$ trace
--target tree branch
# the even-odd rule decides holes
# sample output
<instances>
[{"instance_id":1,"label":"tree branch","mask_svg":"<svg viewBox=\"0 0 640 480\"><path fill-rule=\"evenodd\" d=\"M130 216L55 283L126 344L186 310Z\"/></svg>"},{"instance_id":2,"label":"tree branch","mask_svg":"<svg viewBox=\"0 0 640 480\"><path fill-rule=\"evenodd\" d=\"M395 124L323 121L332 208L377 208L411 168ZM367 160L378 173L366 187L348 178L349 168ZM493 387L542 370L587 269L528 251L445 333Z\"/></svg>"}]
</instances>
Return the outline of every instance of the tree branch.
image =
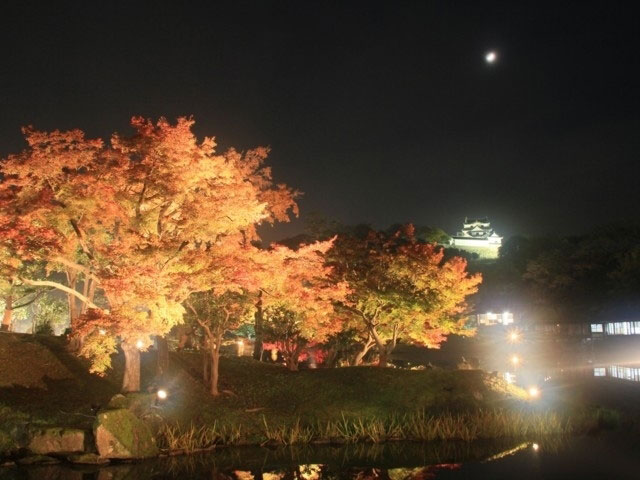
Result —
<instances>
[{"instance_id":1,"label":"tree branch","mask_svg":"<svg viewBox=\"0 0 640 480\"><path fill-rule=\"evenodd\" d=\"M16 305L12 306L13 311L14 310L25 307L35 302L41 295L47 292L42 290L37 292L36 292L34 297L30 300L25 303L18 305ZM24 298L24 296L20 298Z\"/></svg>"},{"instance_id":2,"label":"tree branch","mask_svg":"<svg viewBox=\"0 0 640 480\"><path fill-rule=\"evenodd\" d=\"M72 261L60 256L56 256L51 259L53 261L61 264L67 267L83 273L95 281L98 281L98 278L91 272L90 268Z\"/></svg>"},{"instance_id":3,"label":"tree branch","mask_svg":"<svg viewBox=\"0 0 640 480\"><path fill-rule=\"evenodd\" d=\"M93 260L94 259L93 255L86 244L84 237L80 228L76 220L72 219L71 218L70 222L75 232L79 239L80 244L84 253L91 259Z\"/></svg>"},{"instance_id":4,"label":"tree branch","mask_svg":"<svg viewBox=\"0 0 640 480\"><path fill-rule=\"evenodd\" d=\"M76 297L86 304L92 308L101 309L91 301L85 296L75 290L68 287L57 282L50 281L44 280L34 280L19 278L20 281L24 284L34 286L48 286L65 292Z\"/></svg>"}]
</instances>

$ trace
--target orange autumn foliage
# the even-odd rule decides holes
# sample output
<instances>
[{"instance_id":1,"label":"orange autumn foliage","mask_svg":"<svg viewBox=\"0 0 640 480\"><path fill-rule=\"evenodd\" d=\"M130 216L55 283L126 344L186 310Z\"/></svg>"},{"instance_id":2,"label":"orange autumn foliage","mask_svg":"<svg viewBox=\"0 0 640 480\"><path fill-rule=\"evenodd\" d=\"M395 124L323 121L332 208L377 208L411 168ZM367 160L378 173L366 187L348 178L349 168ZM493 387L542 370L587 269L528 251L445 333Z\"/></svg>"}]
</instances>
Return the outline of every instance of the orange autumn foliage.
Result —
<instances>
[{"instance_id":1,"label":"orange autumn foliage","mask_svg":"<svg viewBox=\"0 0 640 480\"><path fill-rule=\"evenodd\" d=\"M365 352L375 344L383 366L399 340L436 348L451 334L473 334L465 326L466 298L477 291L481 278L480 274L470 275L466 269L466 261L458 256L445 261L443 249L435 245L417 241L412 224L406 226L391 234L370 230L364 235L343 235L338 237L334 247L329 253L330 263L335 269L336 278L347 282L350 288L349 302L342 304L342 312L346 315L351 326L359 330L367 340L363 347Z\"/></svg>"},{"instance_id":2,"label":"orange autumn foliage","mask_svg":"<svg viewBox=\"0 0 640 480\"><path fill-rule=\"evenodd\" d=\"M282 185L273 185L270 169L264 165L268 150L261 148L241 153L233 149L223 153L215 152L215 139L208 137L198 142L192 131L194 120L180 117L174 125L162 118L155 123L135 116L130 123L136 132L130 136L114 134L109 142L86 138L80 130L40 132L30 127L23 129L28 146L24 151L4 159L0 168L3 180L0 186L0 217L5 225L23 225L2 236L3 264L34 259L46 262L48 269L70 272L84 277L84 291L47 280L83 303L84 318L78 318L73 326L82 336L95 334L98 326L127 343L141 341L149 345L151 335L163 335L182 318L182 301L192 292L207 288L208 272L218 247L225 239L240 237L251 240L256 238L256 225L262 222L285 221L290 211L297 215L296 192ZM102 292L107 304L96 305L93 300L96 288ZM26 239L18 243L11 239L24 231ZM43 280L19 278L33 285L41 285ZM47 244L34 241L41 230Z\"/></svg>"}]
</instances>

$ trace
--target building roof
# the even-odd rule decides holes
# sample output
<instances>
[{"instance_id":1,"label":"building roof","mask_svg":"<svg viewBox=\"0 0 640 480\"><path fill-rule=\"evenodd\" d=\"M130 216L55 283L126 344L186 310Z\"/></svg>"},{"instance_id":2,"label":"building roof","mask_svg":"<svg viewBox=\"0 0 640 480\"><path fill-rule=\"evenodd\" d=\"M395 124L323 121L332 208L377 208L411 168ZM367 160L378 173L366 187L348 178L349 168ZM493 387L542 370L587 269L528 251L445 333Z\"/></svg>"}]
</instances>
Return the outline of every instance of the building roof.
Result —
<instances>
[{"instance_id":1,"label":"building roof","mask_svg":"<svg viewBox=\"0 0 640 480\"><path fill-rule=\"evenodd\" d=\"M457 232L452 238L453 242L457 239L462 240L472 240L485 241L489 242L490 238L493 244L494 241L501 241L502 237L497 234L490 225L488 217L476 218L465 217L465 218L462 230Z\"/></svg>"},{"instance_id":2,"label":"building roof","mask_svg":"<svg viewBox=\"0 0 640 480\"><path fill-rule=\"evenodd\" d=\"M477 223L484 224L488 224L490 223L488 217L475 218L469 217L465 217L464 224L473 224Z\"/></svg>"}]
</instances>

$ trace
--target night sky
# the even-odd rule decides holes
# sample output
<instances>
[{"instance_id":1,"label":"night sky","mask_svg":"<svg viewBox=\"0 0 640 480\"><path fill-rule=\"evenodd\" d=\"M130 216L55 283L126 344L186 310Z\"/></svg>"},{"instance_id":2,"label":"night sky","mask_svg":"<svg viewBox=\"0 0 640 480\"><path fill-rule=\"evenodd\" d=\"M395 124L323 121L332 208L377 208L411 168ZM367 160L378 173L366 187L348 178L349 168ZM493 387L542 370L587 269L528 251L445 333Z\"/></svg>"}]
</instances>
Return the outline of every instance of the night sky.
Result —
<instances>
[{"instance_id":1,"label":"night sky","mask_svg":"<svg viewBox=\"0 0 640 480\"><path fill-rule=\"evenodd\" d=\"M639 220L640 80L640 27L630 2L490 2L256 1L246 2L174 2L172 7L158 2L50 2L43 7L33 2L4 1L0 10L0 157L24 148L19 126L31 124L42 130L80 128L92 137L127 131L132 114L146 117L195 115L197 135L215 135L221 148L270 145L275 179L306 192L300 203L303 215L316 211L347 223L372 223L380 227L404 221L441 227L453 234L465 216L488 216L499 234L567 234L584 232L599 224ZM302 221L268 234L267 238L294 234L302 228ZM498 52L498 62L488 65L483 55L492 48Z\"/></svg>"}]
</instances>

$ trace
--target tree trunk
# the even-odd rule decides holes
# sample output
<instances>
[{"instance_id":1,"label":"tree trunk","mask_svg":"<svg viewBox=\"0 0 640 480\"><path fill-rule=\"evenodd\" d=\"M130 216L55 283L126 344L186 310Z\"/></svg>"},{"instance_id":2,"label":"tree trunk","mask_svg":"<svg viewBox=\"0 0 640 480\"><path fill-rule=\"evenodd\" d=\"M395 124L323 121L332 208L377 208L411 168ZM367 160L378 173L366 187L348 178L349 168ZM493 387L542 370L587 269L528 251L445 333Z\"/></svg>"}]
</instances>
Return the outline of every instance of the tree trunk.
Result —
<instances>
[{"instance_id":1,"label":"tree trunk","mask_svg":"<svg viewBox=\"0 0 640 480\"><path fill-rule=\"evenodd\" d=\"M193 341L194 331L193 327L184 326L178 330L179 336L179 343L177 349L178 351L182 351L183 349L188 347L193 348L195 347L195 342Z\"/></svg>"},{"instance_id":2,"label":"tree trunk","mask_svg":"<svg viewBox=\"0 0 640 480\"><path fill-rule=\"evenodd\" d=\"M287 360L286 358L287 364L287 368L291 371L298 371L298 358L297 360L298 355L294 353L295 354L291 354L287 353Z\"/></svg>"},{"instance_id":3,"label":"tree trunk","mask_svg":"<svg viewBox=\"0 0 640 480\"><path fill-rule=\"evenodd\" d=\"M379 367L388 367L389 359L392 353L396 346L397 342L395 338L393 338L386 343L382 347L378 346L380 353L378 364Z\"/></svg>"},{"instance_id":4,"label":"tree trunk","mask_svg":"<svg viewBox=\"0 0 640 480\"><path fill-rule=\"evenodd\" d=\"M254 347L253 358L257 360L262 361L263 351L263 323L262 298L262 292L258 292L258 299L256 303L256 309L254 317L255 321L254 327L255 335L255 340Z\"/></svg>"},{"instance_id":5,"label":"tree trunk","mask_svg":"<svg viewBox=\"0 0 640 480\"><path fill-rule=\"evenodd\" d=\"M386 367L389 362L389 357L391 353L396 346L397 338L397 330L394 326L393 338L387 342L384 342L380 337L374 326L370 324L369 329L369 336L375 340L380 356L378 360L378 367Z\"/></svg>"},{"instance_id":6,"label":"tree trunk","mask_svg":"<svg viewBox=\"0 0 640 480\"><path fill-rule=\"evenodd\" d=\"M357 366L361 365L365 355L367 354L371 347L372 346L369 346L365 345L360 352L357 353L353 361L353 366Z\"/></svg>"},{"instance_id":7,"label":"tree trunk","mask_svg":"<svg viewBox=\"0 0 640 480\"><path fill-rule=\"evenodd\" d=\"M122 393L137 392L140 390L140 352L136 346L122 341L122 347L125 358L125 368L122 387Z\"/></svg>"},{"instance_id":8,"label":"tree trunk","mask_svg":"<svg viewBox=\"0 0 640 480\"><path fill-rule=\"evenodd\" d=\"M13 295L8 295L4 297L5 305L1 329L1 331L5 331L10 332L12 329L12 317L13 307L12 309Z\"/></svg>"},{"instance_id":9,"label":"tree trunk","mask_svg":"<svg viewBox=\"0 0 640 480\"><path fill-rule=\"evenodd\" d=\"M338 359L339 357L339 353L338 348L333 347L329 350L326 359L325 357L324 366L327 368L334 368L337 364Z\"/></svg>"},{"instance_id":10,"label":"tree trunk","mask_svg":"<svg viewBox=\"0 0 640 480\"><path fill-rule=\"evenodd\" d=\"M388 365L388 358L389 356L387 350L383 347L384 348L379 348L379 357L377 365L379 367L387 367Z\"/></svg>"},{"instance_id":11,"label":"tree trunk","mask_svg":"<svg viewBox=\"0 0 640 480\"><path fill-rule=\"evenodd\" d=\"M210 351L211 353L211 374L210 391L211 395L215 397L219 395L218 387L219 371L219 346L221 343L221 335L214 340L212 338L212 343Z\"/></svg>"},{"instance_id":12,"label":"tree trunk","mask_svg":"<svg viewBox=\"0 0 640 480\"><path fill-rule=\"evenodd\" d=\"M77 301L75 296L67 292L69 319L69 326L71 333L69 337L68 350L72 352L79 352L82 345L82 338L78 335L75 334L78 315L77 306ZM74 290L76 289L77 279L77 274L73 269L67 268L66 272L68 287Z\"/></svg>"},{"instance_id":13,"label":"tree trunk","mask_svg":"<svg viewBox=\"0 0 640 480\"><path fill-rule=\"evenodd\" d=\"M69 311L69 324L72 331L74 330L77 318L78 318L77 303L76 297L69 293L67 295ZM70 289L76 290L77 279L77 275L75 271L71 269L67 269L66 273L67 277L67 282Z\"/></svg>"},{"instance_id":14,"label":"tree trunk","mask_svg":"<svg viewBox=\"0 0 640 480\"><path fill-rule=\"evenodd\" d=\"M157 356L156 375L161 378L162 378L167 374L169 366L169 356L168 343L165 337L156 336L157 346Z\"/></svg>"},{"instance_id":15,"label":"tree trunk","mask_svg":"<svg viewBox=\"0 0 640 480\"><path fill-rule=\"evenodd\" d=\"M362 346L362 350L356 355L353 361L353 366L357 366L361 365L364 358L368 351L373 347L375 343L372 337L370 335Z\"/></svg>"},{"instance_id":16,"label":"tree trunk","mask_svg":"<svg viewBox=\"0 0 640 480\"><path fill-rule=\"evenodd\" d=\"M286 360L287 368L291 371L298 371L299 359L300 353L303 349L303 345L299 345L294 341L291 343L284 342L282 350Z\"/></svg>"},{"instance_id":17,"label":"tree trunk","mask_svg":"<svg viewBox=\"0 0 640 480\"><path fill-rule=\"evenodd\" d=\"M211 377L211 357L210 346L206 346L202 351L203 367L203 381L205 385L209 385Z\"/></svg>"}]
</instances>

